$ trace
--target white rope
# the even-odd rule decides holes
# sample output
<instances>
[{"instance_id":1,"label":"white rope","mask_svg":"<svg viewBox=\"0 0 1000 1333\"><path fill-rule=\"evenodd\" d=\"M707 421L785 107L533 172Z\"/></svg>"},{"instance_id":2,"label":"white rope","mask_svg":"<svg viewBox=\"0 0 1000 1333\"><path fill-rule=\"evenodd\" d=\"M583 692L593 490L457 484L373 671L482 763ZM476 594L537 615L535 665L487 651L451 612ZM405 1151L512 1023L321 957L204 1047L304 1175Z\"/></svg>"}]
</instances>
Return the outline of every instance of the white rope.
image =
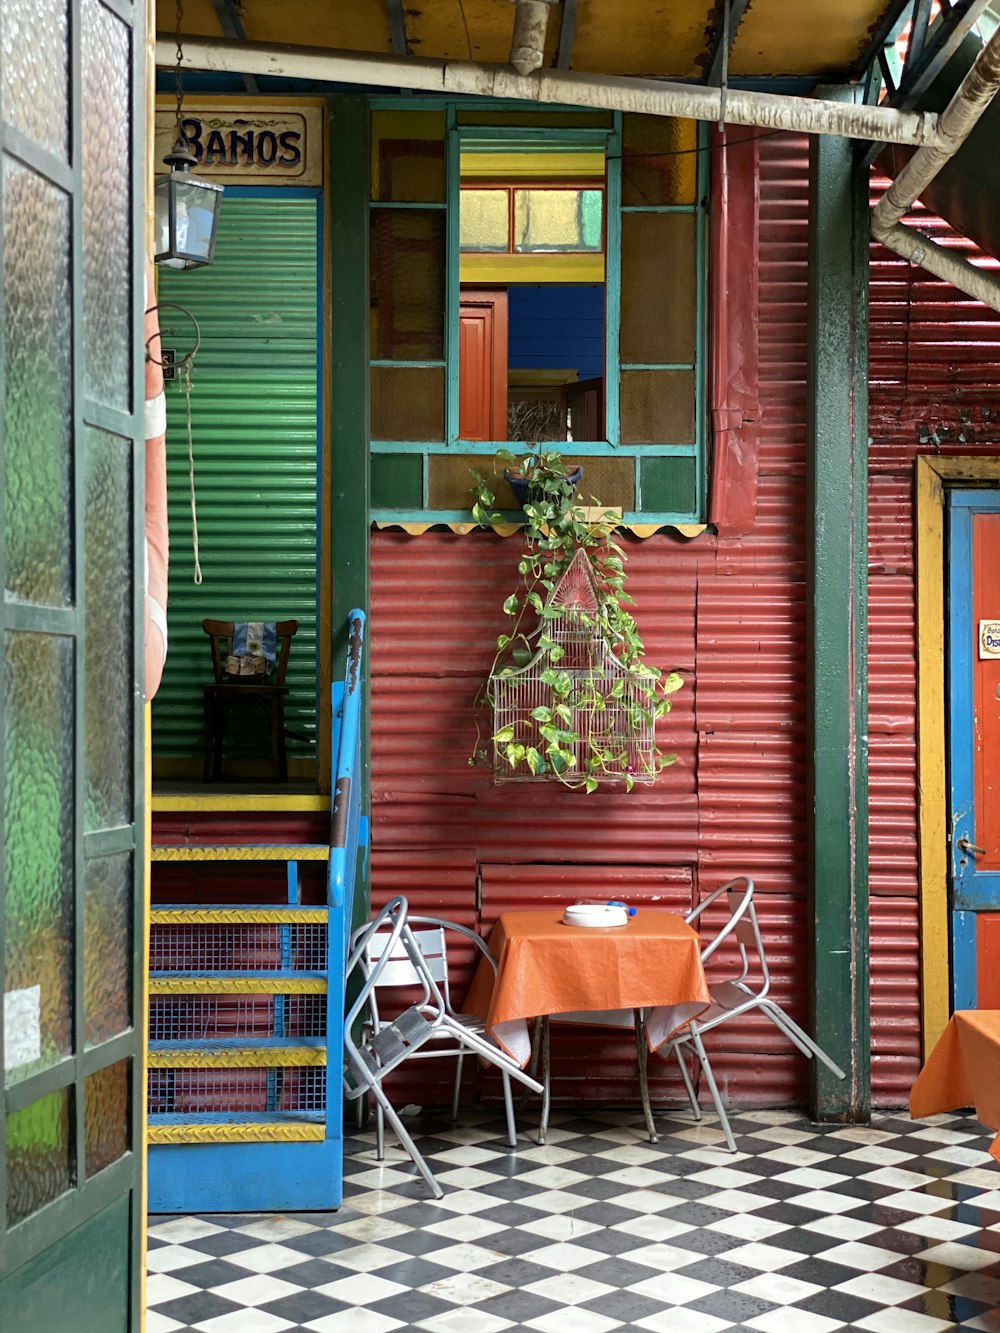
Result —
<instances>
[{"instance_id":1,"label":"white rope","mask_svg":"<svg viewBox=\"0 0 1000 1333\"><path fill-rule=\"evenodd\" d=\"M186 417L189 469L190 498L192 521L194 568L193 580L196 585L200 585L203 581L200 563L195 476L191 411L191 359L185 357L182 366L186 404Z\"/></svg>"}]
</instances>

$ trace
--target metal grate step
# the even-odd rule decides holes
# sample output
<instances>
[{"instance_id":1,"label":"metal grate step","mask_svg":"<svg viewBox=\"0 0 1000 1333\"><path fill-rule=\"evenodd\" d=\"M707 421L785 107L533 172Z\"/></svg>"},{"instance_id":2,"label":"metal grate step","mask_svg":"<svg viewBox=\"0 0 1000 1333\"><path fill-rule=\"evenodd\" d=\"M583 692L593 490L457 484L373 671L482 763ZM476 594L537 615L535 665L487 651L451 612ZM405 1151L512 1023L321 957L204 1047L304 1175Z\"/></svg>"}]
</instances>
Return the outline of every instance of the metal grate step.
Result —
<instances>
[{"instance_id":1,"label":"metal grate step","mask_svg":"<svg viewBox=\"0 0 1000 1333\"><path fill-rule=\"evenodd\" d=\"M234 1068L257 1067L301 1067L325 1065L327 1061L326 1038L263 1037L212 1041L185 1040L151 1041L148 1047L148 1067L153 1068Z\"/></svg>"},{"instance_id":2,"label":"metal grate step","mask_svg":"<svg viewBox=\"0 0 1000 1333\"><path fill-rule=\"evenodd\" d=\"M151 1114L148 1119L147 1139L150 1144L322 1141L325 1137L325 1116L321 1113L297 1113L266 1112L262 1113Z\"/></svg>"},{"instance_id":3,"label":"metal grate step","mask_svg":"<svg viewBox=\"0 0 1000 1333\"><path fill-rule=\"evenodd\" d=\"M150 995L197 994L324 994L328 991L326 973L257 971L204 973L188 972L151 972L149 976L149 991Z\"/></svg>"},{"instance_id":4,"label":"metal grate step","mask_svg":"<svg viewBox=\"0 0 1000 1333\"><path fill-rule=\"evenodd\" d=\"M286 861L329 861L331 847L321 844L240 844L214 845L204 844L188 845L154 844L151 849L151 861L156 862L216 861L226 862L243 861L281 862Z\"/></svg>"}]
</instances>

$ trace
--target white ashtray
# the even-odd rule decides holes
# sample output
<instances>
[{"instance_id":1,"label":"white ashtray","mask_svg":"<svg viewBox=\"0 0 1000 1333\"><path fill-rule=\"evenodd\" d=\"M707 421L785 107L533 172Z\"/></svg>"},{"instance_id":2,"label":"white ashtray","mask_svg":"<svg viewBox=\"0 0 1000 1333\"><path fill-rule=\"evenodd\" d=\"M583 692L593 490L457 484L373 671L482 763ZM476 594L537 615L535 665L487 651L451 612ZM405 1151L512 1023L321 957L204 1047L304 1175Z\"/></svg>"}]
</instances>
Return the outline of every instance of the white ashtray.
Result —
<instances>
[{"instance_id":1,"label":"white ashtray","mask_svg":"<svg viewBox=\"0 0 1000 1333\"><path fill-rule=\"evenodd\" d=\"M591 927L618 927L626 925L628 919L626 909L619 905L579 903L565 907L561 922L569 925Z\"/></svg>"}]
</instances>

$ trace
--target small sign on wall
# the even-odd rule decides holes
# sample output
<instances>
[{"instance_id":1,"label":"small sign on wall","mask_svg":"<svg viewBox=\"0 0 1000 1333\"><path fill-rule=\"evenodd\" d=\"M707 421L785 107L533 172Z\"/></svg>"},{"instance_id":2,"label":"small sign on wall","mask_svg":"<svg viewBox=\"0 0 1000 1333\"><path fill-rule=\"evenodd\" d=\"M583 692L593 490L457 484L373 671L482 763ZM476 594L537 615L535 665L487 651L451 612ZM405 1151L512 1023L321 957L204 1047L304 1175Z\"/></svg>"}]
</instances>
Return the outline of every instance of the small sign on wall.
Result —
<instances>
[{"instance_id":1,"label":"small sign on wall","mask_svg":"<svg viewBox=\"0 0 1000 1333\"><path fill-rule=\"evenodd\" d=\"M1000 620L980 620L979 625L979 659L1000 659Z\"/></svg>"},{"instance_id":2,"label":"small sign on wall","mask_svg":"<svg viewBox=\"0 0 1000 1333\"><path fill-rule=\"evenodd\" d=\"M323 106L316 104L289 102L271 104L253 103L231 99L184 99L181 127L185 143L195 157L198 176L221 183L242 181L259 184L321 186L323 181ZM176 131L175 105L163 103L157 107L154 158L158 165L172 146Z\"/></svg>"}]
</instances>

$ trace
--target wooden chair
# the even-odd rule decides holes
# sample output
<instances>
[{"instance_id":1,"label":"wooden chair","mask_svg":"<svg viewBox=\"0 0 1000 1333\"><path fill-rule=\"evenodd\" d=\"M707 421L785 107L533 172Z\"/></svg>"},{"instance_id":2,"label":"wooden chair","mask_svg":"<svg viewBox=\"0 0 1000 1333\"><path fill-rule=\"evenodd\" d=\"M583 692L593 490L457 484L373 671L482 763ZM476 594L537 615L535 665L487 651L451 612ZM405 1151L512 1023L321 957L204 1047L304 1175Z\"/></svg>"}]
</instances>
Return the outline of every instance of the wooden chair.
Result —
<instances>
[{"instance_id":1,"label":"wooden chair","mask_svg":"<svg viewBox=\"0 0 1000 1333\"><path fill-rule=\"evenodd\" d=\"M205 782L221 779L223 746L228 714L233 705L248 701L258 704L269 716L271 733L271 761L274 778L283 781L288 777L285 737L284 706L288 688L285 682L291 643L300 623L296 620L278 621L275 627L277 652L275 665L270 676L231 677L225 674L224 661L230 650L235 629L235 621L204 619L201 626L210 639L214 680L203 687L206 735L204 767ZM224 655L221 645L224 640L227 647Z\"/></svg>"}]
</instances>

